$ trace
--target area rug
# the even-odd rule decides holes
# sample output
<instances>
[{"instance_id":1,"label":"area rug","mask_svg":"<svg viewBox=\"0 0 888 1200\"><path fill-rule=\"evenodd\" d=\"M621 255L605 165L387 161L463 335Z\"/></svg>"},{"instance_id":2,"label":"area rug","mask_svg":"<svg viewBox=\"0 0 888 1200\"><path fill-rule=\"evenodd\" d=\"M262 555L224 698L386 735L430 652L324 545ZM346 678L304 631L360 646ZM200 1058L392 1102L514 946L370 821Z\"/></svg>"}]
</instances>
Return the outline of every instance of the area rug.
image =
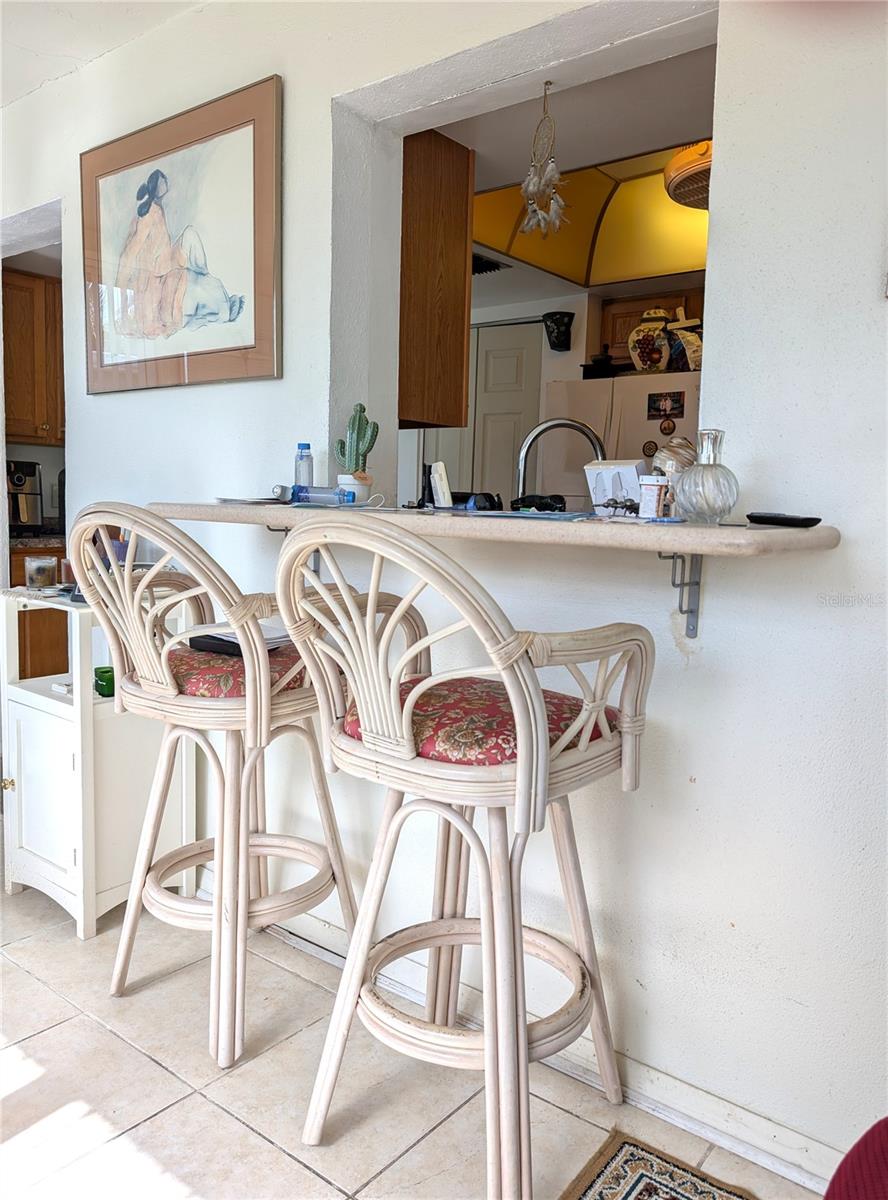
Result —
<instances>
[{"instance_id":1,"label":"area rug","mask_svg":"<svg viewBox=\"0 0 888 1200\"><path fill-rule=\"evenodd\" d=\"M717 1181L699 1169L694 1168L616 1130L561 1195L560 1200L756 1200L750 1192Z\"/></svg>"}]
</instances>

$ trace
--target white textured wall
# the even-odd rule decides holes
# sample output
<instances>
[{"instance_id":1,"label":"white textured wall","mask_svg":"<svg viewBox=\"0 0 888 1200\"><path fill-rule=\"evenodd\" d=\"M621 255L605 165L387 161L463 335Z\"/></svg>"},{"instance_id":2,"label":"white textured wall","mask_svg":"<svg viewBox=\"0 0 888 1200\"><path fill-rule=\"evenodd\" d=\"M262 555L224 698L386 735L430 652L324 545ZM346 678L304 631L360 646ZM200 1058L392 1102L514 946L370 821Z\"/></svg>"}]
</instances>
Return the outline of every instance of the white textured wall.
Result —
<instances>
[{"instance_id":1,"label":"white textured wall","mask_svg":"<svg viewBox=\"0 0 888 1200\"><path fill-rule=\"evenodd\" d=\"M330 357L331 97L543 20L578 4L533 2L436 4L216 3L196 8L89 64L85 69L48 84L4 110L2 206L4 215L62 198L69 513L96 497L99 485L115 498L138 502L160 498L263 494L272 482L289 478L296 440L311 440L319 479L327 469ZM86 397L78 153L274 72L284 78L283 271L284 379ZM206 544L234 565L248 587L267 579L269 556L278 541L269 536L208 531ZM394 465L391 434L378 452L390 472Z\"/></svg>"},{"instance_id":2,"label":"white textured wall","mask_svg":"<svg viewBox=\"0 0 888 1200\"><path fill-rule=\"evenodd\" d=\"M569 628L622 618L647 623L659 647L642 789L626 797L611 782L579 801L577 823L626 1076L637 1091L822 1174L884 1107L884 740L885 158L885 6L729 3L721 13L706 322L705 419L728 428L727 457L742 479L744 506L816 512L843 528L843 546L833 554L769 561L707 563L700 639L684 641L665 566L650 555L533 554L539 578L528 587L527 561L501 548L452 546L522 627ZM330 370L331 96L528 24L559 5L216 5L200 8L20 101L4 113L4 213L61 196L63 203L66 381L69 411L69 511L98 494L138 501L254 492L286 474L296 436L311 438L323 469ZM285 80L284 267L285 379L276 382L85 397L77 152L275 70ZM248 587L268 583L279 539L258 530L195 530ZM419 824L409 830L386 912L390 920L424 916L430 840ZM333 782L353 861L366 861L380 807L378 791L339 778ZM527 917L564 931L549 847L534 841L527 874ZM284 751L273 763L274 818L299 834L316 830ZM554 1001L549 986L534 969L528 996L536 1009ZM340 935L314 921L311 934L335 946ZM591 1062L585 1039L573 1053Z\"/></svg>"}]
</instances>

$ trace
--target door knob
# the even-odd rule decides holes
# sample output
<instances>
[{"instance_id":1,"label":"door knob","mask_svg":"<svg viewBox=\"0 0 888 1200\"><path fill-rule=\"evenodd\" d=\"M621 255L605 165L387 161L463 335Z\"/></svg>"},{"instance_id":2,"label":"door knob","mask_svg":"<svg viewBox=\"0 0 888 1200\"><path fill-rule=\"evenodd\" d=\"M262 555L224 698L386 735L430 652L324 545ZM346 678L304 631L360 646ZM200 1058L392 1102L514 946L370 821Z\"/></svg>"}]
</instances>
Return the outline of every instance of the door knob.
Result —
<instances>
[{"instance_id":1,"label":"door knob","mask_svg":"<svg viewBox=\"0 0 888 1200\"><path fill-rule=\"evenodd\" d=\"M4 791L14 790L16 785L15 779L9 778L3 778L0 782L0 788Z\"/></svg>"}]
</instances>

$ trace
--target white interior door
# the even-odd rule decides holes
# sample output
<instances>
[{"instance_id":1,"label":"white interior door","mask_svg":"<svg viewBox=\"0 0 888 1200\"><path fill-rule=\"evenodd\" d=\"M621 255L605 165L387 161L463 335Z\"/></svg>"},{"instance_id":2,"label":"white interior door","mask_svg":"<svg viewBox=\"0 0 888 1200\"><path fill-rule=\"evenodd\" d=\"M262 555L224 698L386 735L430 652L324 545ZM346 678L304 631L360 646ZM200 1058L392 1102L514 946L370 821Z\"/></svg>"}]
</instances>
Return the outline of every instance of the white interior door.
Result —
<instances>
[{"instance_id":1,"label":"white interior door","mask_svg":"<svg viewBox=\"0 0 888 1200\"><path fill-rule=\"evenodd\" d=\"M475 432L473 490L500 493L506 507L514 496L517 455L524 437L539 422L542 342L543 331L541 323L482 327L478 331L475 401ZM534 450L527 471L528 488L532 488L536 479Z\"/></svg>"},{"instance_id":2,"label":"white interior door","mask_svg":"<svg viewBox=\"0 0 888 1200\"><path fill-rule=\"evenodd\" d=\"M470 332L468 422L466 427L427 429L424 434L424 444L423 461L427 463L443 461L447 470L451 491L473 491L473 461L475 434L474 428L475 416L475 390L478 340L478 330L473 328Z\"/></svg>"}]
</instances>

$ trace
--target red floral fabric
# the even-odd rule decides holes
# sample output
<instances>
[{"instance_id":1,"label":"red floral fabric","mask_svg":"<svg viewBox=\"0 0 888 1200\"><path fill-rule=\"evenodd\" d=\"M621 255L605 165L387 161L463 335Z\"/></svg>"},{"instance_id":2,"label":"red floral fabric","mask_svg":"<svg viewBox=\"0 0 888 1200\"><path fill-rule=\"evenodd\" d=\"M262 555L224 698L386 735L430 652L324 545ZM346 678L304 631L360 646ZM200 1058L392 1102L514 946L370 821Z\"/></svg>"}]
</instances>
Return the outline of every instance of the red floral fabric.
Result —
<instances>
[{"instance_id":1,"label":"red floral fabric","mask_svg":"<svg viewBox=\"0 0 888 1200\"><path fill-rule=\"evenodd\" d=\"M444 681L431 687L420 696L413 711L412 724L418 757L460 765L492 766L514 761L517 757L517 737L511 705L504 684L477 676ZM548 716L550 746L555 743L568 728L580 711L581 702L577 697L542 689ZM361 725L356 705L353 699L345 715L343 733L361 741ZM400 692L401 704L423 677L415 677L402 682ZM607 708L608 726L615 728L617 711ZM591 740L601 738L600 725L596 724ZM570 744L576 746L578 737Z\"/></svg>"},{"instance_id":2,"label":"red floral fabric","mask_svg":"<svg viewBox=\"0 0 888 1200\"><path fill-rule=\"evenodd\" d=\"M244 660L239 657L180 647L169 653L169 666L181 694L198 697L227 699L244 697L246 688ZM295 645L284 646L269 652L270 679L273 687L301 658ZM304 665L285 686L285 691L302 687L305 674Z\"/></svg>"}]
</instances>

